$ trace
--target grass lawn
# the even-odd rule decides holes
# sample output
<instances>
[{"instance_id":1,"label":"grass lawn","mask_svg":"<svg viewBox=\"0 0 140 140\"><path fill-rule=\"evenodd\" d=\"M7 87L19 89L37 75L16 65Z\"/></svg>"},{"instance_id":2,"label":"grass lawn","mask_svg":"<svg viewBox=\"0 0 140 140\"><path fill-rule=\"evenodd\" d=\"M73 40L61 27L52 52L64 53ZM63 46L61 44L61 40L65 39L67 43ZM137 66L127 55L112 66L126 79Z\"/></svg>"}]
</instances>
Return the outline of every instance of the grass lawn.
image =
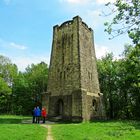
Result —
<instances>
[{"instance_id":1,"label":"grass lawn","mask_svg":"<svg viewBox=\"0 0 140 140\"><path fill-rule=\"evenodd\" d=\"M12 116L0 115L0 140L45 140L47 132L47 130L39 125L37 124L21 124L21 121L27 119L32 119L28 117L18 116Z\"/></svg>"},{"instance_id":2,"label":"grass lawn","mask_svg":"<svg viewBox=\"0 0 140 140\"><path fill-rule=\"evenodd\" d=\"M53 125L52 128L52 133L54 140L140 140L140 122L136 121L110 121L106 122L96 122L88 123L70 124L61 124Z\"/></svg>"},{"instance_id":3,"label":"grass lawn","mask_svg":"<svg viewBox=\"0 0 140 140\"><path fill-rule=\"evenodd\" d=\"M101 122L95 121L97 122L85 123L81 123L61 124L55 124L51 125L51 132L54 139L55 140L140 140L140 122L138 121L111 121ZM47 133L47 129L40 126L41 125L35 124L22 124L20 121L28 119L27 120L31 119L30 117L16 116L8 116L0 115L0 140L45 140L46 138Z\"/></svg>"}]
</instances>

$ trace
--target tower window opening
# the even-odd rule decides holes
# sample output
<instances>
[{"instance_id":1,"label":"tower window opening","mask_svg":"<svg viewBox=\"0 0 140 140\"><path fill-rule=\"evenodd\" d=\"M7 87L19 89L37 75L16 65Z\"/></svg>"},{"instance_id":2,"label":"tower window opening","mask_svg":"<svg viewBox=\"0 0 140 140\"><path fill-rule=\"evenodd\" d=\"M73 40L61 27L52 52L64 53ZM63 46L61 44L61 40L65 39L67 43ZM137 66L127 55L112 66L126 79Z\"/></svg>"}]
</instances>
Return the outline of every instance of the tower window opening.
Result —
<instances>
[{"instance_id":1,"label":"tower window opening","mask_svg":"<svg viewBox=\"0 0 140 140\"><path fill-rule=\"evenodd\" d=\"M96 111L97 111L97 103L95 99L93 99L92 104L93 109Z\"/></svg>"}]
</instances>

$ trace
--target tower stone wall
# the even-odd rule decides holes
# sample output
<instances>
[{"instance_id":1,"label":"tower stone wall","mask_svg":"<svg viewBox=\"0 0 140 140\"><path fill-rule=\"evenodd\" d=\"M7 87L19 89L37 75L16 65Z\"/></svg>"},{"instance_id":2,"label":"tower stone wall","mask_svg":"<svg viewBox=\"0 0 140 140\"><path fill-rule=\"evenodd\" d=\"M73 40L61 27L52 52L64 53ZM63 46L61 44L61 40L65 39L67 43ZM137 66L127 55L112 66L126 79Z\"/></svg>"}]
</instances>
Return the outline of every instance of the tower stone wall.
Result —
<instances>
[{"instance_id":1,"label":"tower stone wall","mask_svg":"<svg viewBox=\"0 0 140 140\"><path fill-rule=\"evenodd\" d=\"M48 87L48 91L43 97L43 106L47 107L49 117L61 116L63 118L61 119L76 121L91 120L95 118L100 118L104 116L102 101L102 95L100 92L99 86L98 75L96 65L95 49L94 48L93 33L92 29L87 26L82 20L79 16L73 18L73 20L65 22L59 26L58 25L54 26L53 31L53 39L51 57L50 65L49 70Z\"/></svg>"}]
</instances>

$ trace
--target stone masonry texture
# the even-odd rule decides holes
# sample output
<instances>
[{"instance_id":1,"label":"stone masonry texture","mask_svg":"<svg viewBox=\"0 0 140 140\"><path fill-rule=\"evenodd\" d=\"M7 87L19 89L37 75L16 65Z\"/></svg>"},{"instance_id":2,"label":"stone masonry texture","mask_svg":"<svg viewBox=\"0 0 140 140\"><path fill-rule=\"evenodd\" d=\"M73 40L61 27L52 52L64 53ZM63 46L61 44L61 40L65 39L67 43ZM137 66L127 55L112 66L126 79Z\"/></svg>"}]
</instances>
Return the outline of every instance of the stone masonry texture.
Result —
<instances>
[{"instance_id":1,"label":"stone masonry texture","mask_svg":"<svg viewBox=\"0 0 140 140\"><path fill-rule=\"evenodd\" d=\"M58 116L61 116L63 120L80 121L87 121L95 119L100 119L104 116L104 112L102 100L102 93L100 93L96 61L94 44L93 35L93 30L86 25L78 15L71 20L65 22L59 26L57 25L53 27L53 37L51 57L50 65L49 70L48 87L47 92L43 96L43 106L47 107L48 117L50 118Z\"/></svg>"}]
</instances>

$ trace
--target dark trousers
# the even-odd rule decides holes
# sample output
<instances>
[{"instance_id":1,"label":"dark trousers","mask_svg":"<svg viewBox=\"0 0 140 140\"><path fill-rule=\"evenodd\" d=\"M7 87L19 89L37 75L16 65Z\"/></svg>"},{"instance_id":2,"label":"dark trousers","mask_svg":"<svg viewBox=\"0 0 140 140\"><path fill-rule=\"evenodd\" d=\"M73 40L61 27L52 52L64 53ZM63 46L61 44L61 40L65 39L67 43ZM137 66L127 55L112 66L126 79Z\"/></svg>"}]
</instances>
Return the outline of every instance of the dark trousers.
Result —
<instances>
[{"instance_id":1,"label":"dark trousers","mask_svg":"<svg viewBox=\"0 0 140 140\"><path fill-rule=\"evenodd\" d=\"M46 117L43 117L43 123L45 123L45 121Z\"/></svg>"},{"instance_id":2,"label":"dark trousers","mask_svg":"<svg viewBox=\"0 0 140 140\"><path fill-rule=\"evenodd\" d=\"M35 118L37 117L33 116L32 123L35 123Z\"/></svg>"},{"instance_id":3,"label":"dark trousers","mask_svg":"<svg viewBox=\"0 0 140 140\"><path fill-rule=\"evenodd\" d=\"M40 116L36 116L36 123L39 123L40 121Z\"/></svg>"}]
</instances>

